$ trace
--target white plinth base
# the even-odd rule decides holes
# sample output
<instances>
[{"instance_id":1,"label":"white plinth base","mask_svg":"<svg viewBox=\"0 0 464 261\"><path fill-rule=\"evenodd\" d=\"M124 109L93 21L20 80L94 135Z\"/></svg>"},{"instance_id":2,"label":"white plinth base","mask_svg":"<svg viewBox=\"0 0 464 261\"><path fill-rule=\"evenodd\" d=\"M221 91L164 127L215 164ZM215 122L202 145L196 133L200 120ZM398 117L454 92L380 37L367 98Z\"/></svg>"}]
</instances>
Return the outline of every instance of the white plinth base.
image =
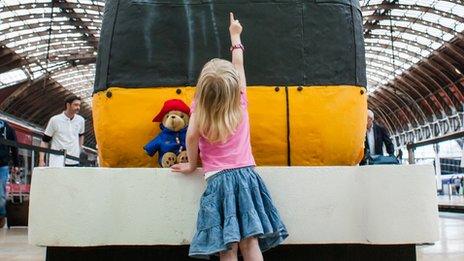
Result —
<instances>
[{"instance_id":1,"label":"white plinth base","mask_svg":"<svg viewBox=\"0 0 464 261\"><path fill-rule=\"evenodd\" d=\"M31 244L46 246L93 246L116 245L176 245L189 244L194 231L199 200L205 185L203 177L199 174L187 175L171 173L169 169L132 169L88 168L35 168L32 180L29 216L29 240ZM407 166L325 167L259 167L258 171L266 183L286 225L290 234L285 244L328 244L332 243L393 244L410 244L438 241L438 213L434 171L432 166Z\"/></svg>"}]
</instances>

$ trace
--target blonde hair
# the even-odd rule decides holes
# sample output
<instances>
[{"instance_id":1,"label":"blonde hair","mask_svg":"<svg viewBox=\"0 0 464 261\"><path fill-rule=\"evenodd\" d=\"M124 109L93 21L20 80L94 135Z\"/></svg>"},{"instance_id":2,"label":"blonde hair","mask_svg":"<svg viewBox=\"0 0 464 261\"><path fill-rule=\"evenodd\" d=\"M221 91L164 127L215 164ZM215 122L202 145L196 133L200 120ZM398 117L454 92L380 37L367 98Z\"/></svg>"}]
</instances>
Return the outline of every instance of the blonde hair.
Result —
<instances>
[{"instance_id":1,"label":"blonde hair","mask_svg":"<svg viewBox=\"0 0 464 261\"><path fill-rule=\"evenodd\" d=\"M211 60L205 64L202 70L197 83L195 97L196 103L195 118L200 134L210 142L214 143L219 142L225 142L228 137L234 133L242 118L242 110L240 104L240 97L239 74L231 62L217 58Z\"/></svg>"}]
</instances>

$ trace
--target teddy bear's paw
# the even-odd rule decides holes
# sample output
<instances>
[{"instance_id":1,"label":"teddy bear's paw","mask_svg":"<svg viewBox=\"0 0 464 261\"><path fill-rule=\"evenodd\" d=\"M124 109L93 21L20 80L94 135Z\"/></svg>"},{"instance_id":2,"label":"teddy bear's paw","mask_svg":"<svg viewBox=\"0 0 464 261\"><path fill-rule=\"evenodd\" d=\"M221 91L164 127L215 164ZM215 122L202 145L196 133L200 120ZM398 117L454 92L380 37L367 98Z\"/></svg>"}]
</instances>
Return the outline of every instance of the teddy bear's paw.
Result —
<instances>
[{"instance_id":1,"label":"teddy bear's paw","mask_svg":"<svg viewBox=\"0 0 464 261\"><path fill-rule=\"evenodd\" d=\"M182 151L182 153L181 151L177 157L177 162L180 163L187 163L188 161L187 153L186 151Z\"/></svg>"},{"instance_id":2,"label":"teddy bear's paw","mask_svg":"<svg viewBox=\"0 0 464 261\"><path fill-rule=\"evenodd\" d=\"M168 168L175 164L176 164L176 162L177 158L175 154L171 152L168 152L163 155L161 162L163 168Z\"/></svg>"}]
</instances>

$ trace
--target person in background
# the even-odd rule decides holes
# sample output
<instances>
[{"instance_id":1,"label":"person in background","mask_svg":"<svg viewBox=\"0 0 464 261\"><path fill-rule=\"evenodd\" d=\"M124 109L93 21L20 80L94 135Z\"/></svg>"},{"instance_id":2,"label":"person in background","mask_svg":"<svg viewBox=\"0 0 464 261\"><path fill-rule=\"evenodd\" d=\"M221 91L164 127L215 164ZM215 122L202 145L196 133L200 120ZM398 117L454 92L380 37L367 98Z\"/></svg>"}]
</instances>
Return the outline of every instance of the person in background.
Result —
<instances>
[{"instance_id":1,"label":"person in background","mask_svg":"<svg viewBox=\"0 0 464 261\"><path fill-rule=\"evenodd\" d=\"M398 159L400 163L402 162L403 154L402 150L400 148L398 151L397 159Z\"/></svg>"},{"instance_id":2,"label":"person in background","mask_svg":"<svg viewBox=\"0 0 464 261\"><path fill-rule=\"evenodd\" d=\"M60 114L53 116L49 121L45 130L43 138L42 137L41 147L45 148L49 147L54 150L66 150L67 155L73 156L79 158L84 143L85 119L81 116L77 114L79 112L81 103L81 98L73 95L69 97L65 100L65 110ZM65 166L70 167L74 167L79 166L79 162L71 159L64 159L63 156L50 154L49 163L49 167L61 167ZM44 154L42 151L39 155L39 166L46 166Z\"/></svg>"},{"instance_id":3,"label":"person in background","mask_svg":"<svg viewBox=\"0 0 464 261\"><path fill-rule=\"evenodd\" d=\"M394 155L394 146L389 136L387 131L382 127L374 122L374 113L370 110L368 110L367 127L365 142L364 156L362 162L361 160L360 165L366 165L367 158L378 155L383 155L383 145L385 145L387 153L390 155Z\"/></svg>"},{"instance_id":4,"label":"person in background","mask_svg":"<svg viewBox=\"0 0 464 261\"><path fill-rule=\"evenodd\" d=\"M0 229L5 225L6 209L7 196L6 191L6 185L9 178L10 173L13 175L19 171L19 162L18 151L17 147L8 146L6 145L0 144ZM17 141L16 136L14 129L9 126L8 123L0 119L0 138L16 142ZM12 161L12 166L10 170L10 161Z\"/></svg>"}]
</instances>

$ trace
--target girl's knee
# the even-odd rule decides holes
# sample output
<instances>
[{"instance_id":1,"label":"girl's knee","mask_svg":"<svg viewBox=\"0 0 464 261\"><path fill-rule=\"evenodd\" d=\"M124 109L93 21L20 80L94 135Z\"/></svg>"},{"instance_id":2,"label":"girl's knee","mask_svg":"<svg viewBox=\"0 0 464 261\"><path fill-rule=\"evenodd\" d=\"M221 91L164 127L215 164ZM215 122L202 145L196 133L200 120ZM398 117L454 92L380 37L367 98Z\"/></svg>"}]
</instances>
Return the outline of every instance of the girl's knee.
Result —
<instances>
[{"instance_id":1,"label":"girl's knee","mask_svg":"<svg viewBox=\"0 0 464 261\"><path fill-rule=\"evenodd\" d=\"M247 238L239 242L240 248L242 252L258 247L259 247L258 243L258 239L255 237L249 237L251 238Z\"/></svg>"},{"instance_id":2,"label":"girl's knee","mask_svg":"<svg viewBox=\"0 0 464 261\"><path fill-rule=\"evenodd\" d=\"M233 243L229 246L232 247L228 250L220 252L220 256L235 256L237 255L238 247L238 243Z\"/></svg>"}]
</instances>

